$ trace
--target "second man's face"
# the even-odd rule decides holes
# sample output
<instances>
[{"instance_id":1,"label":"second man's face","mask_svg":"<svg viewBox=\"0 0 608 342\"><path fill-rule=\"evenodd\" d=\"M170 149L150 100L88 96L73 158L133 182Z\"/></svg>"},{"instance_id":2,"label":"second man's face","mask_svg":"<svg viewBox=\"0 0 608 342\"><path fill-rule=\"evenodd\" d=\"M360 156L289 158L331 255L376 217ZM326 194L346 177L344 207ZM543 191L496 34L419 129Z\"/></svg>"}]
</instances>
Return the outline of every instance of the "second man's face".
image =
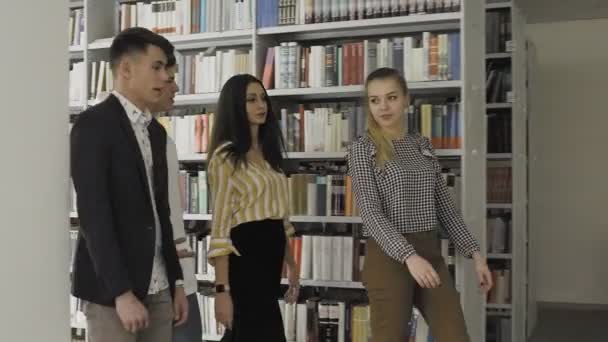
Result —
<instances>
[{"instance_id":1,"label":"second man's face","mask_svg":"<svg viewBox=\"0 0 608 342\"><path fill-rule=\"evenodd\" d=\"M175 76L177 71L177 66L173 66L168 68L167 69L168 79L162 89L160 98L158 104L157 108L154 108L153 112L166 112L172 109L174 102L175 96L179 89L177 85L175 80Z\"/></svg>"}]
</instances>

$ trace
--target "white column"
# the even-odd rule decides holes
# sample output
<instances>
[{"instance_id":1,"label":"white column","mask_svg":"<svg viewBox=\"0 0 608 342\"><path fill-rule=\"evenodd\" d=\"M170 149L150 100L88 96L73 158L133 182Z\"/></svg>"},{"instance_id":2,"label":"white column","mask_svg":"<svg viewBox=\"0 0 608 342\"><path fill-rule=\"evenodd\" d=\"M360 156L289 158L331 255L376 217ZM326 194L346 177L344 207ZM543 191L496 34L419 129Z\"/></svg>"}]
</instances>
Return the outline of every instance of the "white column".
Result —
<instances>
[{"instance_id":1,"label":"white column","mask_svg":"<svg viewBox=\"0 0 608 342\"><path fill-rule=\"evenodd\" d=\"M68 30L68 1L43 1L19 0L8 1L0 12L0 100L0 324L0 341L34 341L69 342L68 211L68 56L67 52Z\"/></svg>"}]
</instances>

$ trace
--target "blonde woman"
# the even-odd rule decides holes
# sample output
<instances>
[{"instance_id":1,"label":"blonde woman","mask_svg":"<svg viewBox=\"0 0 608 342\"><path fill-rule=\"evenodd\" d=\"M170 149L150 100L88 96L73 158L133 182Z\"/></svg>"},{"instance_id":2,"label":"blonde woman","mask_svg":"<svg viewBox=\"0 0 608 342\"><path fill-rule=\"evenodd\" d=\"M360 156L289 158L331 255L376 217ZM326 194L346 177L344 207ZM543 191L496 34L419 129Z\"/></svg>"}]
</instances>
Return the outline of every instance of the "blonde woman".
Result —
<instances>
[{"instance_id":1,"label":"blonde woman","mask_svg":"<svg viewBox=\"0 0 608 342\"><path fill-rule=\"evenodd\" d=\"M363 278L370 302L373 342L406 341L409 335L409 323L413 306L417 306L429 324L431 332L437 342L469 342L458 295L440 251L440 243L436 229L439 223L445 228L461 254L474 259L480 286L486 292L492 287L492 279L485 259L481 256L478 243L468 231L461 215L457 210L441 174L441 167L429 140L418 134L407 134L405 114L410 102L406 81L395 69L382 68L370 73L365 84L368 128L367 133L352 143L347 154L349 173L352 178L356 201L362 215L364 235L370 237L363 272Z\"/></svg>"}]
</instances>

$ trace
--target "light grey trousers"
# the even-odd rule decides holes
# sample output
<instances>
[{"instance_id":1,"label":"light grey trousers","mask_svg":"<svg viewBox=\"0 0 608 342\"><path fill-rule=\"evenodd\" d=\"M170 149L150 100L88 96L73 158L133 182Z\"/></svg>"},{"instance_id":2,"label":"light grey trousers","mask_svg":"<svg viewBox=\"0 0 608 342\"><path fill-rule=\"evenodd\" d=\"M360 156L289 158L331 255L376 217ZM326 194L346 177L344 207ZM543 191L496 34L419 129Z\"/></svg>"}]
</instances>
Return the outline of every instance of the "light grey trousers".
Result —
<instances>
[{"instance_id":1,"label":"light grey trousers","mask_svg":"<svg viewBox=\"0 0 608 342\"><path fill-rule=\"evenodd\" d=\"M143 302L148 311L149 317L149 327L134 334L125 330L114 307L109 307L92 303L86 303L84 310L87 320L87 333L89 342L168 342L172 340L173 322L173 311L172 298L169 290L164 290L156 294L147 296Z\"/></svg>"}]
</instances>

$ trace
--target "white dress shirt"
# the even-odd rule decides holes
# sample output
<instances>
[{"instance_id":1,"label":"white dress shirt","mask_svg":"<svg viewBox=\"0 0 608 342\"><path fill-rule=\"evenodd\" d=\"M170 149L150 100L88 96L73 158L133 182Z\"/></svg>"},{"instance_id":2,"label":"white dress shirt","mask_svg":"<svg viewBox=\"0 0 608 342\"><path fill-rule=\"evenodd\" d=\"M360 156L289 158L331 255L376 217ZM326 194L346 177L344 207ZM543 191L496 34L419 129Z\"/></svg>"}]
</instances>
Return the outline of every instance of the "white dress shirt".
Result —
<instances>
[{"instance_id":1,"label":"white dress shirt","mask_svg":"<svg viewBox=\"0 0 608 342\"><path fill-rule=\"evenodd\" d=\"M144 161L152 206L154 214L156 232L155 233L155 252L151 279L148 294L155 294L170 287L169 284L164 260L162 256L162 249L161 228L155 201L155 194L153 188L153 161L148 129L148 126L153 118L149 111L143 111L138 108L125 97L116 91L111 93L118 98L124 109L130 121L136 137Z\"/></svg>"},{"instance_id":2,"label":"white dress shirt","mask_svg":"<svg viewBox=\"0 0 608 342\"><path fill-rule=\"evenodd\" d=\"M169 137L167 137L167 158L168 180L169 202L174 239L176 240L186 238L183 215L184 211L184 206L182 202L182 194L180 186L180 173L176 146L174 141ZM183 271L184 281L184 289L187 296L197 292L197 281L195 277L195 261L192 256L187 258L180 258L180 263ZM181 250L192 251L186 240L176 246L178 251Z\"/></svg>"}]
</instances>

